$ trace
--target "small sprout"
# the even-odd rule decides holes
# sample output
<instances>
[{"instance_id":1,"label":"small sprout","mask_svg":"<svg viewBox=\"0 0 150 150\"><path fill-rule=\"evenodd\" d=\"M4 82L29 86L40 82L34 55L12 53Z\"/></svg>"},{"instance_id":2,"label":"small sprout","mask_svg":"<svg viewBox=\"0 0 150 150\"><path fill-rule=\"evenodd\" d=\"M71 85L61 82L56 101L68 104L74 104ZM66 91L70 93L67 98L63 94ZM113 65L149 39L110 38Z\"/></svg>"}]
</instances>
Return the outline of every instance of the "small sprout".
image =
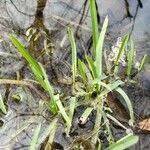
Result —
<instances>
[{"instance_id":1,"label":"small sprout","mask_svg":"<svg viewBox=\"0 0 150 150\"><path fill-rule=\"evenodd\" d=\"M16 102L22 101L21 100L21 96L16 94L12 95L13 100Z\"/></svg>"}]
</instances>

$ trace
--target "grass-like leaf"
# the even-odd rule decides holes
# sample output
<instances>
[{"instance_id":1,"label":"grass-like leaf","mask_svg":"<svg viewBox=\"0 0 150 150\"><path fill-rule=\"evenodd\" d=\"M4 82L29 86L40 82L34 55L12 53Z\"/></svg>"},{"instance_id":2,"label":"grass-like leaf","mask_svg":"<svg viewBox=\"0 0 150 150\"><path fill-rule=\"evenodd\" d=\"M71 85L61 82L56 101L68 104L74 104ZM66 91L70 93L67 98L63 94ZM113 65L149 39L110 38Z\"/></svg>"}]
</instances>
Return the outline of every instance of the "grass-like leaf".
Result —
<instances>
[{"instance_id":1,"label":"grass-like leaf","mask_svg":"<svg viewBox=\"0 0 150 150\"><path fill-rule=\"evenodd\" d=\"M130 45L131 47L129 48L131 48L128 53L127 56L127 75L130 76L133 63L134 59L134 55L135 53L133 40L131 38Z\"/></svg>"},{"instance_id":2,"label":"grass-like leaf","mask_svg":"<svg viewBox=\"0 0 150 150\"><path fill-rule=\"evenodd\" d=\"M48 80L48 78L44 69L42 65L35 60L24 47L14 36L10 36L10 39L12 42L17 48L23 56L28 62L36 78L44 89L47 91L48 91L49 94L52 102L51 105L49 105L51 109L50 109L53 113L57 113L58 110L57 107L56 103L54 99L53 89Z\"/></svg>"},{"instance_id":3,"label":"grass-like leaf","mask_svg":"<svg viewBox=\"0 0 150 150\"><path fill-rule=\"evenodd\" d=\"M34 59L24 47L12 34L10 37L11 42L12 42L17 48L23 56L28 62L36 71L36 75L37 73L41 78L42 80L42 73L37 61Z\"/></svg>"},{"instance_id":4,"label":"grass-like leaf","mask_svg":"<svg viewBox=\"0 0 150 150\"><path fill-rule=\"evenodd\" d=\"M86 109L83 113L80 118L83 124L85 123L91 113L93 109L92 107L90 107L86 108Z\"/></svg>"},{"instance_id":5,"label":"grass-like leaf","mask_svg":"<svg viewBox=\"0 0 150 150\"><path fill-rule=\"evenodd\" d=\"M71 123L72 121L75 109L76 101L76 97L71 97L70 99L69 112L68 116L70 120ZM68 126L67 129L67 135L69 135L70 130L71 126Z\"/></svg>"},{"instance_id":6,"label":"grass-like leaf","mask_svg":"<svg viewBox=\"0 0 150 150\"><path fill-rule=\"evenodd\" d=\"M100 35L96 46L96 51L95 62L96 68L97 78L100 78L102 74L102 57L103 53L102 48L103 50L103 44L105 36L106 30L107 30L108 22L108 17L106 17L104 21Z\"/></svg>"},{"instance_id":7,"label":"grass-like leaf","mask_svg":"<svg viewBox=\"0 0 150 150\"><path fill-rule=\"evenodd\" d=\"M130 119L131 122L130 122L133 127L134 121L134 113L131 101L130 100L126 93L119 87L116 89L115 89L124 99L126 103L129 110L130 117L131 121Z\"/></svg>"},{"instance_id":8,"label":"grass-like leaf","mask_svg":"<svg viewBox=\"0 0 150 150\"><path fill-rule=\"evenodd\" d=\"M54 137L57 125L58 118L56 116L50 123L50 125L46 128L44 130L41 135L42 136L39 136L38 140L37 145L39 145L45 141L46 137L50 136L49 137L49 142L47 143L52 144Z\"/></svg>"},{"instance_id":9,"label":"grass-like leaf","mask_svg":"<svg viewBox=\"0 0 150 150\"><path fill-rule=\"evenodd\" d=\"M114 64L117 66L120 58L122 55L127 45L128 39L129 39L129 35L128 34L124 37L123 41L119 50L116 58Z\"/></svg>"},{"instance_id":10,"label":"grass-like leaf","mask_svg":"<svg viewBox=\"0 0 150 150\"><path fill-rule=\"evenodd\" d=\"M110 123L107 117L105 112L104 111L100 112L102 113L102 115L106 128L108 133L108 137L107 138L109 142L112 141L114 141L114 136L113 138L112 132L110 128Z\"/></svg>"},{"instance_id":11,"label":"grass-like leaf","mask_svg":"<svg viewBox=\"0 0 150 150\"><path fill-rule=\"evenodd\" d=\"M0 108L4 114L7 114L6 108L3 101L2 95L0 93Z\"/></svg>"},{"instance_id":12,"label":"grass-like leaf","mask_svg":"<svg viewBox=\"0 0 150 150\"><path fill-rule=\"evenodd\" d=\"M42 64L39 63L40 68L41 68L44 79L44 82L46 86L46 88L50 96L51 100L52 103L50 104L52 104L51 109L51 110L53 113L57 113L58 109L56 103L54 94L53 89L53 88L50 83L48 79L47 75L42 65Z\"/></svg>"},{"instance_id":13,"label":"grass-like leaf","mask_svg":"<svg viewBox=\"0 0 150 150\"><path fill-rule=\"evenodd\" d=\"M109 146L106 150L124 150L137 143L139 138L137 138L139 137L132 134L128 134L128 135L119 140L115 143Z\"/></svg>"},{"instance_id":14,"label":"grass-like leaf","mask_svg":"<svg viewBox=\"0 0 150 150\"><path fill-rule=\"evenodd\" d=\"M36 144L38 140L39 133L41 129L41 124L42 123L38 124L35 130L34 131L34 132L30 146L29 150L36 150L37 148L36 149Z\"/></svg>"},{"instance_id":15,"label":"grass-like leaf","mask_svg":"<svg viewBox=\"0 0 150 150\"><path fill-rule=\"evenodd\" d=\"M38 145L41 144L42 140L43 141L43 143L47 136L48 137L49 135L48 142L46 144L45 148L43 149L45 150L49 149L49 147L50 149L53 142L55 135L57 127L58 118L56 118L53 120L52 121L49 126L47 130L46 128L44 135L43 133L43 136L38 138Z\"/></svg>"},{"instance_id":16,"label":"grass-like leaf","mask_svg":"<svg viewBox=\"0 0 150 150\"><path fill-rule=\"evenodd\" d=\"M99 104L98 102L97 106L96 111L97 109L96 116L95 123L93 131L93 135L92 140L91 138L92 143L96 144L98 140L99 132L101 125L102 118L102 114L101 113L103 108L103 104L102 97L98 97Z\"/></svg>"},{"instance_id":17,"label":"grass-like leaf","mask_svg":"<svg viewBox=\"0 0 150 150\"><path fill-rule=\"evenodd\" d=\"M30 67L35 76L36 80L39 81L40 85L47 91L48 91L47 87L44 81L44 77L43 74L39 74L37 70L31 65L29 64Z\"/></svg>"},{"instance_id":18,"label":"grass-like leaf","mask_svg":"<svg viewBox=\"0 0 150 150\"><path fill-rule=\"evenodd\" d=\"M71 44L72 52L72 69L73 79L73 83L75 83L75 80L77 68L77 54L76 45L73 33L72 29L68 27L68 31Z\"/></svg>"},{"instance_id":19,"label":"grass-like leaf","mask_svg":"<svg viewBox=\"0 0 150 150\"><path fill-rule=\"evenodd\" d=\"M62 104L60 100L59 95L56 95L55 98L55 100L60 112L67 124L67 126L71 126L71 121L65 110L65 109Z\"/></svg>"},{"instance_id":20,"label":"grass-like leaf","mask_svg":"<svg viewBox=\"0 0 150 150\"><path fill-rule=\"evenodd\" d=\"M124 84L124 82L120 80L118 80L112 83L106 85L110 88L109 89L107 88L101 92L99 96L101 97L108 94L110 91L111 88L111 92L112 91L118 87L119 86L123 84Z\"/></svg>"},{"instance_id":21,"label":"grass-like leaf","mask_svg":"<svg viewBox=\"0 0 150 150\"><path fill-rule=\"evenodd\" d=\"M96 69L94 63L94 61L88 56L86 56L86 59L88 63L89 68L92 73L93 79L97 78L96 77Z\"/></svg>"},{"instance_id":22,"label":"grass-like leaf","mask_svg":"<svg viewBox=\"0 0 150 150\"><path fill-rule=\"evenodd\" d=\"M109 91L111 91L112 90L109 85L103 82L98 79L96 79L92 81L91 84L97 84L104 87Z\"/></svg>"},{"instance_id":23,"label":"grass-like leaf","mask_svg":"<svg viewBox=\"0 0 150 150\"><path fill-rule=\"evenodd\" d=\"M38 63L29 53L20 42L20 41L13 36L10 36L10 39L12 43L16 46L19 51L28 62L36 78L40 83L42 87L46 90L47 90L46 87L46 86L43 80L44 80L43 74L41 68Z\"/></svg>"},{"instance_id":24,"label":"grass-like leaf","mask_svg":"<svg viewBox=\"0 0 150 150\"><path fill-rule=\"evenodd\" d=\"M84 66L83 62L79 59L78 60L78 66L79 72L82 78L84 85L86 84L86 75Z\"/></svg>"},{"instance_id":25,"label":"grass-like leaf","mask_svg":"<svg viewBox=\"0 0 150 150\"><path fill-rule=\"evenodd\" d=\"M93 46L94 52L93 53L95 57L96 54L96 47L98 40L99 34L98 25L98 21L96 7L96 1L94 0L90 0L90 12L91 16L92 30L93 42Z\"/></svg>"},{"instance_id":26,"label":"grass-like leaf","mask_svg":"<svg viewBox=\"0 0 150 150\"><path fill-rule=\"evenodd\" d=\"M146 64L147 59L147 55L144 55L144 56L141 61L140 65L138 69L138 73L143 69L145 64Z\"/></svg>"},{"instance_id":27,"label":"grass-like leaf","mask_svg":"<svg viewBox=\"0 0 150 150\"><path fill-rule=\"evenodd\" d=\"M89 81L93 80L93 76L92 75L89 67L83 63L84 69L87 79L87 81Z\"/></svg>"},{"instance_id":28,"label":"grass-like leaf","mask_svg":"<svg viewBox=\"0 0 150 150\"><path fill-rule=\"evenodd\" d=\"M127 130L127 128L115 118L111 115L109 114L107 114L107 117L113 121L118 125L124 129Z\"/></svg>"}]
</instances>

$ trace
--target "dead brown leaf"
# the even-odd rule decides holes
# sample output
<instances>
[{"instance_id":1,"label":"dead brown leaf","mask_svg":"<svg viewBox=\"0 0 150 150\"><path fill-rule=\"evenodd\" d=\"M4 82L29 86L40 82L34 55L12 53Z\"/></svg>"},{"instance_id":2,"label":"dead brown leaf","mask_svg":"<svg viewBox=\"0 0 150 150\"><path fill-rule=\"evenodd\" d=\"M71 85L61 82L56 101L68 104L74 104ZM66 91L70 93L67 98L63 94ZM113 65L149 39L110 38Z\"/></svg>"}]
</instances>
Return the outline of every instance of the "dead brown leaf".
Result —
<instances>
[{"instance_id":1,"label":"dead brown leaf","mask_svg":"<svg viewBox=\"0 0 150 150\"><path fill-rule=\"evenodd\" d=\"M113 93L109 93L107 96L107 98L106 102L108 106L113 112L114 117L115 117L120 121L126 123L128 123L129 119L129 115L126 110L122 103L120 102L118 98L113 95Z\"/></svg>"},{"instance_id":2,"label":"dead brown leaf","mask_svg":"<svg viewBox=\"0 0 150 150\"><path fill-rule=\"evenodd\" d=\"M145 119L139 122L138 124L138 128L145 131L150 131L150 118L146 118L148 119Z\"/></svg>"}]
</instances>

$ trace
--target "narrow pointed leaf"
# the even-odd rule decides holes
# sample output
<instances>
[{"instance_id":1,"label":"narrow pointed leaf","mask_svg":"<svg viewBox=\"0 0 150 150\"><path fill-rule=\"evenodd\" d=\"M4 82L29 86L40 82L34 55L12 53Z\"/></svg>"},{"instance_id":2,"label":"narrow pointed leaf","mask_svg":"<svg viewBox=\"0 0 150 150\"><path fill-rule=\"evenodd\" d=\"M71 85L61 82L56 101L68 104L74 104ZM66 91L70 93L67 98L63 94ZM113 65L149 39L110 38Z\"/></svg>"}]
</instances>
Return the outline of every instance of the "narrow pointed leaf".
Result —
<instances>
[{"instance_id":1,"label":"narrow pointed leaf","mask_svg":"<svg viewBox=\"0 0 150 150\"><path fill-rule=\"evenodd\" d=\"M138 69L138 73L139 72L143 69L145 64L147 60L147 55L144 55L144 56L141 61L140 65Z\"/></svg>"},{"instance_id":2,"label":"narrow pointed leaf","mask_svg":"<svg viewBox=\"0 0 150 150\"><path fill-rule=\"evenodd\" d=\"M76 72L77 68L77 54L76 45L73 33L72 29L68 27L68 31L71 44L72 52L72 69L73 79L73 83L75 83Z\"/></svg>"},{"instance_id":3,"label":"narrow pointed leaf","mask_svg":"<svg viewBox=\"0 0 150 150\"><path fill-rule=\"evenodd\" d=\"M96 77L96 69L94 63L94 61L88 56L86 56L86 59L88 63L89 68L92 73L92 75L95 80Z\"/></svg>"},{"instance_id":4,"label":"narrow pointed leaf","mask_svg":"<svg viewBox=\"0 0 150 150\"><path fill-rule=\"evenodd\" d=\"M34 131L34 135L33 135L32 139L29 150L36 150L37 149L36 144L38 140L39 133L41 129L41 122L36 128Z\"/></svg>"},{"instance_id":5,"label":"narrow pointed leaf","mask_svg":"<svg viewBox=\"0 0 150 150\"><path fill-rule=\"evenodd\" d=\"M71 126L71 121L65 110L65 109L62 104L59 98L59 95L56 95L55 97L56 103L58 107L60 112L67 124L67 126Z\"/></svg>"},{"instance_id":6,"label":"narrow pointed leaf","mask_svg":"<svg viewBox=\"0 0 150 150\"><path fill-rule=\"evenodd\" d=\"M96 52L95 61L97 76L97 78L100 78L102 74L102 57L103 53L102 55L103 51L102 53L104 38L105 38L105 34L107 29L108 23L108 17L106 17L104 21L100 35L96 46Z\"/></svg>"},{"instance_id":7,"label":"narrow pointed leaf","mask_svg":"<svg viewBox=\"0 0 150 150\"><path fill-rule=\"evenodd\" d=\"M90 0L90 11L91 17L92 29L93 43L94 52L93 53L95 57L96 53L95 55L96 52L96 47L98 40L99 34L98 25L98 21L96 7L96 1L94 0Z\"/></svg>"},{"instance_id":8,"label":"narrow pointed leaf","mask_svg":"<svg viewBox=\"0 0 150 150\"><path fill-rule=\"evenodd\" d=\"M86 77L85 70L83 62L79 59L78 60L78 66L79 72L82 78L84 84L86 84Z\"/></svg>"},{"instance_id":9,"label":"narrow pointed leaf","mask_svg":"<svg viewBox=\"0 0 150 150\"><path fill-rule=\"evenodd\" d=\"M114 63L116 65L118 65L119 60L123 53L127 45L128 39L129 39L129 35L127 34L124 38L120 48L117 55L116 59Z\"/></svg>"},{"instance_id":10,"label":"narrow pointed leaf","mask_svg":"<svg viewBox=\"0 0 150 150\"><path fill-rule=\"evenodd\" d=\"M42 73L37 61L34 59L24 47L15 37L11 35L10 38L11 41L17 48L26 60L28 61L30 65L32 65L39 75L43 74Z\"/></svg>"},{"instance_id":11,"label":"narrow pointed leaf","mask_svg":"<svg viewBox=\"0 0 150 150\"><path fill-rule=\"evenodd\" d=\"M128 135L124 137L115 143L111 145L107 148L105 149L108 150L124 150L137 143L139 138L137 138L139 137L131 134L128 134Z\"/></svg>"},{"instance_id":12,"label":"narrow pointed leaf","mask_svg":"<svg viewBox=\"0 0 150 150\"><path fill-rule=\"evenodd\" d=\"M119 86L124 84L124 82L120 80L118 80L112 83L106 85L110 88L108 89L112 89L110 90L112 91L118 87ZM108 93L111 91L106 88L105 90L100 93L100 97L101 97L108 94Z\"/></svg>"},{"instance_id":13,"label":"narrow pointed leaf","mask_svg":"<svg viewBox=\"0 0 150 150\"><path fill-rule=\"evenodd\" d=\"M131 44L130 43L131 47L131 48L129 52L128 51L127 60L127 75L130 76L133 63L134 59L134 52L135 54L134 46L132 38L130 42Z\"/></svg>"}]
</instances>

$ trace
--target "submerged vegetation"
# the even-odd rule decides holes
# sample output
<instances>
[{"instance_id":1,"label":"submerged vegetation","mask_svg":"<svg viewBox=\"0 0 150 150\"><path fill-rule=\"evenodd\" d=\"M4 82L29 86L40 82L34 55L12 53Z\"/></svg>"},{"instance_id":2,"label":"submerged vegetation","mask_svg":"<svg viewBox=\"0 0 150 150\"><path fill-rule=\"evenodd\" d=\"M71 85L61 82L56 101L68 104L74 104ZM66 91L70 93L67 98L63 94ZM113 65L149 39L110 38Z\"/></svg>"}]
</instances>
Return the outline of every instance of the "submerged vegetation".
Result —
<instances>
[{"instance_id":1,"label":"submerged vegetation","mask_svg":"<svg viewBox=\"0 0 150 150\"><path fill-rule=\"evenodd\" d=\"M90 0L90 7L92 27L93 45L92 51L92 55L86 55L84 60L77 58L77 50L73 31L72 31L71 27L68 27L68 34L72 51L72 61L71 65L72 71L72 83L71 87L72 91L67 97L63 97L61 94L57 94L54 92L55 90L52 84L49 80L48 75L43 65L34 58L30 54L19 41L19 40L12 35L10 36L10 40L19 51L22 55L27 61L34 75L36 80L40 85L49 95L49 99L43 99L44 102L48 109L54 116L54 120L50 123L49 136L45 149L50 149L57 129L57 124L61 117L63 118L66 129L65 132L67 137L71 136L71 132L73 124L74 114L79 106L84 106L84 110L81 116L79 117L78 122L81 125L85 125L88 121L90 119L89 115L94 115L94 125L88 136L94 149L101 149L103 145L99 135L103 129L107 140L107 150L120 150L125 149L129 147L138 142L138 136L134 135L135 119L132 102L126 93L123 87L129 83L135 83L135 80L134 80L144 67L147 58L146 54L142 59L141 62L136 66L135 50L132 38L128 34L122 39L119 38L116 44L111 51L106 51L103 47L109 21L108 17L105 18L103 24L101 28L101 32L99 32L96 10L95 2L94 0ZM126 110L123 106L124 111L129 117L126 124L122 123L120 119L114 114L114 100L119 97L117 100L121 99L118 95L121 95L123 102L122 106L126 105ZM111 130L111 123L112 121L119 126L125 130L128 135L117 141L114 139L113 134ZM32 139L30 148L31 150L36 149L36 145L38 142L38 136L42 127L41 122L36 128ZM6 114L7 112L3 100L2 96L0 94L0 109ZM84 147L83 142L78 142L70 148L75 149L83 149L80 147Z\"/></svg>"}]
</instances>

